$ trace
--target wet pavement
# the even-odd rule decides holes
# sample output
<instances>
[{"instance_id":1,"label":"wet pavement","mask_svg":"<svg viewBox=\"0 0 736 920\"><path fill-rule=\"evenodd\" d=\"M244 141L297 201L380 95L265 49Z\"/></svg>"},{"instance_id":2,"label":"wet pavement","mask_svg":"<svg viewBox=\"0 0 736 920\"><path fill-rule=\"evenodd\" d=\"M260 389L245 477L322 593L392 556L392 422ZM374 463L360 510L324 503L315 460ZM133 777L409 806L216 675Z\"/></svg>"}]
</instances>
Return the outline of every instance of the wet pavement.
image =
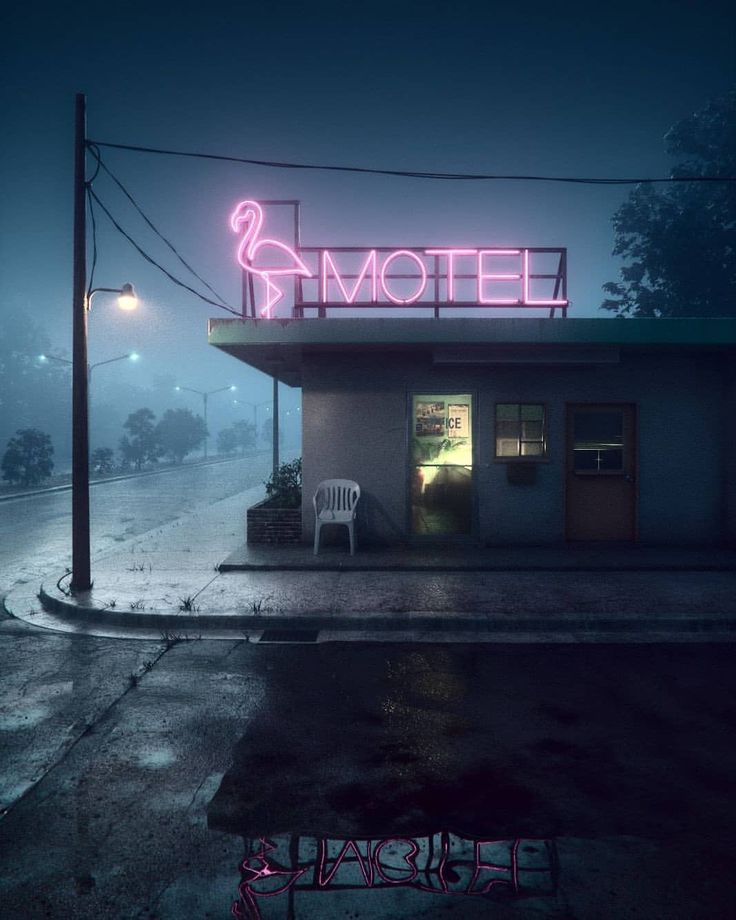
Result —
<instances>
[{"instance_id":1,"label":"wet pavement","mask_svg":"<svg viewBox=\"0 0 736 920\"><path fill-rule=\"evenodd\" d=\"M9 665L2 716L4 813L0 821L2 915L12 920L43 918L226 918L233 903L247 920L476 917L655 918L702 920L734 915L731 827L736 816L733 646L335 644L282 646L208 641L153 643L51 634L5 618L0 627Z\"/></svg>"},{"instance_id":2,"label":"wet pavement","mask_svg":"<svg viewBox=\"0 0 736 920\"><path fill-rule=\"evenodd\" d=\"M69 509L12 502L0 504L0 571L14 617L0 611L3 666L0 687L0 913L4 920L127 918L173 920L238 916L247 920L434 920L443 917L712 920L735 915L731 838L736 806L735 684L734 645L708 642L733 618L736 579L732 555L652 550L613 558L532 551L495 553L493 565L484 551L429 567L420 559L393 571L397 556L362 556L352 571L344 553L332 549L313 564L308 546L284 552L281 570L251 554L252 567L223 573L214 566L242 542L244 509L262 494L257 470L237 460L212 472L150 477L148 488L121 483L120 505L99 510L94 520L94 575L123 626L99 628L42 611L35 596L37 578L64 571ZM196 616L230 610L230 629L198 631ZM178 609L189 591L199 611ZM173 607L176 630L157 616ZM622 625L631 627L631 643L620 643ZM522 621L537 616L536 634Z\"/></svg>"},{"instance_id":3,"label":"wet pavement","mask_svg":"<svg viewBox=\"0 0 736 920\"><path fill-rule=\"evenodd\" d=\"M261 454L254 458L237 459L204 465L189 465L119 481L98 483L90 487L90 513L92 560L129 548L134 538L184 515L199 504L208 505L248 488L262 488L262 482L270 473L270 455ZM57 579L71 562L71 491L42 492L23 498L9 498L0 502L0 590L7 591L20 582L32 582L35 587L55 571Z\"/></svg>"}]
</instances>

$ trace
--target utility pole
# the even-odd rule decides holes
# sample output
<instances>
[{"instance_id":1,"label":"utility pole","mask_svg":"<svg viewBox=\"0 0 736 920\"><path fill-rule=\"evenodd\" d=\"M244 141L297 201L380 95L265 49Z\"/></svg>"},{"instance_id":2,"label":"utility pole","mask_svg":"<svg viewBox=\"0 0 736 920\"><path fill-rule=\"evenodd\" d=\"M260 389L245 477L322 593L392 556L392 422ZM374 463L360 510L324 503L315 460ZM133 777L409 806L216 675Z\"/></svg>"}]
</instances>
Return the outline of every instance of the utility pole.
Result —
<instances>
[{"instance_id":1,"label":"utility pole","mask_svg":"<svg viewBox=\"0 0 736 920\"><path fill-rule=\"evenodd\" d=\"M73 431L72 458L72 567L71 592L76 593L91 590L89 499L88 365L87 344L86 271L86 187L85 164L86 142L86 99L84 94L77 93L75 100L74 174L73 278L73 305L72 427Z\"/></svg>"}]
</instances>

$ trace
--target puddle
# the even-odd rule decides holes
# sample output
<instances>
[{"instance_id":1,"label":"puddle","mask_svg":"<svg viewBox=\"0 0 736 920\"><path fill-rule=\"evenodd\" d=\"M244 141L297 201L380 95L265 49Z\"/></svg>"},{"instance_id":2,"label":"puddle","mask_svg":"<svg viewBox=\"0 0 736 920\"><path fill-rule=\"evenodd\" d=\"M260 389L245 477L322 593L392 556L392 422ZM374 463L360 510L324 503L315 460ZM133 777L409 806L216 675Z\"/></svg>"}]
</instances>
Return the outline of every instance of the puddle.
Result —
<instances>
[{"instance_id":1,"label":"puddle","mask_svg":"<svg viewBox=\"0 0 736 920\"><path fill-rule=\"evenodd\" d=\"M140 767L152 769L160 769L168 767L176 761L176 757L172 750L168 748L160 748L158 749L150 750L140 753L137 758L137 762Z\"/></svg>"},{"instance_id":2,"label":"puddle","mask_svg":"<svg viewBox=\"0 0 736 920\"><path fill-rule=\"evenodd\" d=\"M483 916L493 902L554 897L557 887L557 858L553 840L519 838L504 840L477 838L444 830L419 836L388 836L375 838L337 838L291 835L245 839L246 855L240 866L241 880L231 914L244 920L265 920L287 916L304 919L339 915L344 904L354 916L385 917L416 917L420 911L449 904L447 899L463 898L462 916Z\"/></svg>"}]
</instances>

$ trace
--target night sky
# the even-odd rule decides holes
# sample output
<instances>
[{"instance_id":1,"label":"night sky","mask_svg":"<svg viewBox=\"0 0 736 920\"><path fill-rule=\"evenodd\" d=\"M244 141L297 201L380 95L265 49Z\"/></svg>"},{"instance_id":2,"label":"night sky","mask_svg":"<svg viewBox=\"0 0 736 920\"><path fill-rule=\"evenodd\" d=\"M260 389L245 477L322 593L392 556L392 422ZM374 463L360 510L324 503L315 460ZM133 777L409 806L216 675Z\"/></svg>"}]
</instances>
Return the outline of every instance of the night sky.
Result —
<instances>
[{"instance_id":1,"label":"night sky","mask_svg":"<svg viewBox=\"0 0 736 920\"><path fill-rule=\"evenodd\" d=\"M3 313L27 313L44 325L59 354L70 354L73 101L77 90L88 96L88 133L92 139L271 159L427 170L607 176L667 175L669 164L661 141L669 127L733 85L736 63L733 7L730 2L643 2L631 3L311 3L16 3L3 22L2 248L0 262ZM240 304L234 239L226 224L229 208L239 197L300 198L304 243L567 245L572 316L600 316L601 284L617 277L610 220L626 189L516 183L460 183L287 171L107 150L104 157L142 206L197 270L231 303ZM133 347L144 357L135 369L122 363L108 373L147 386L162 373L202 390L234 382L254 400L270 397L270 381L206 345L206 319L222 313L177 288L142 260L101 216L96 284L110 287L132 280L144 302L133 319L98 299L90 323L90 361ZM193 281L103 176L94 188L141 245L181 278Z\"/></svg>"}]
</instances>

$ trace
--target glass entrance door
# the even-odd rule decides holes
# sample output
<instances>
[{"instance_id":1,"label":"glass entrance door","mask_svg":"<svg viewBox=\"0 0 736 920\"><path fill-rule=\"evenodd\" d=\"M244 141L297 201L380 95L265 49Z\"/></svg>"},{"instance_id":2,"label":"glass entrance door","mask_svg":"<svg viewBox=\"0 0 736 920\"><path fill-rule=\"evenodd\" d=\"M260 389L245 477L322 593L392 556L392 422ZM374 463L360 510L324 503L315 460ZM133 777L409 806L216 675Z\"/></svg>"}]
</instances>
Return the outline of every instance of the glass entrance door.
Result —
<instances>
[{"instance_id":1,"label":"glass entrance door","mask_svg":"<svg viewBox=\"0 0 736 920\"><path fill-rule=\"evenodd\" d=\"M472 397L468 394L417 394L412 397L410 444L411 484L411 527L413 536L445 536L470 535L472 531Z\"/></svg>"}]
</instances>

